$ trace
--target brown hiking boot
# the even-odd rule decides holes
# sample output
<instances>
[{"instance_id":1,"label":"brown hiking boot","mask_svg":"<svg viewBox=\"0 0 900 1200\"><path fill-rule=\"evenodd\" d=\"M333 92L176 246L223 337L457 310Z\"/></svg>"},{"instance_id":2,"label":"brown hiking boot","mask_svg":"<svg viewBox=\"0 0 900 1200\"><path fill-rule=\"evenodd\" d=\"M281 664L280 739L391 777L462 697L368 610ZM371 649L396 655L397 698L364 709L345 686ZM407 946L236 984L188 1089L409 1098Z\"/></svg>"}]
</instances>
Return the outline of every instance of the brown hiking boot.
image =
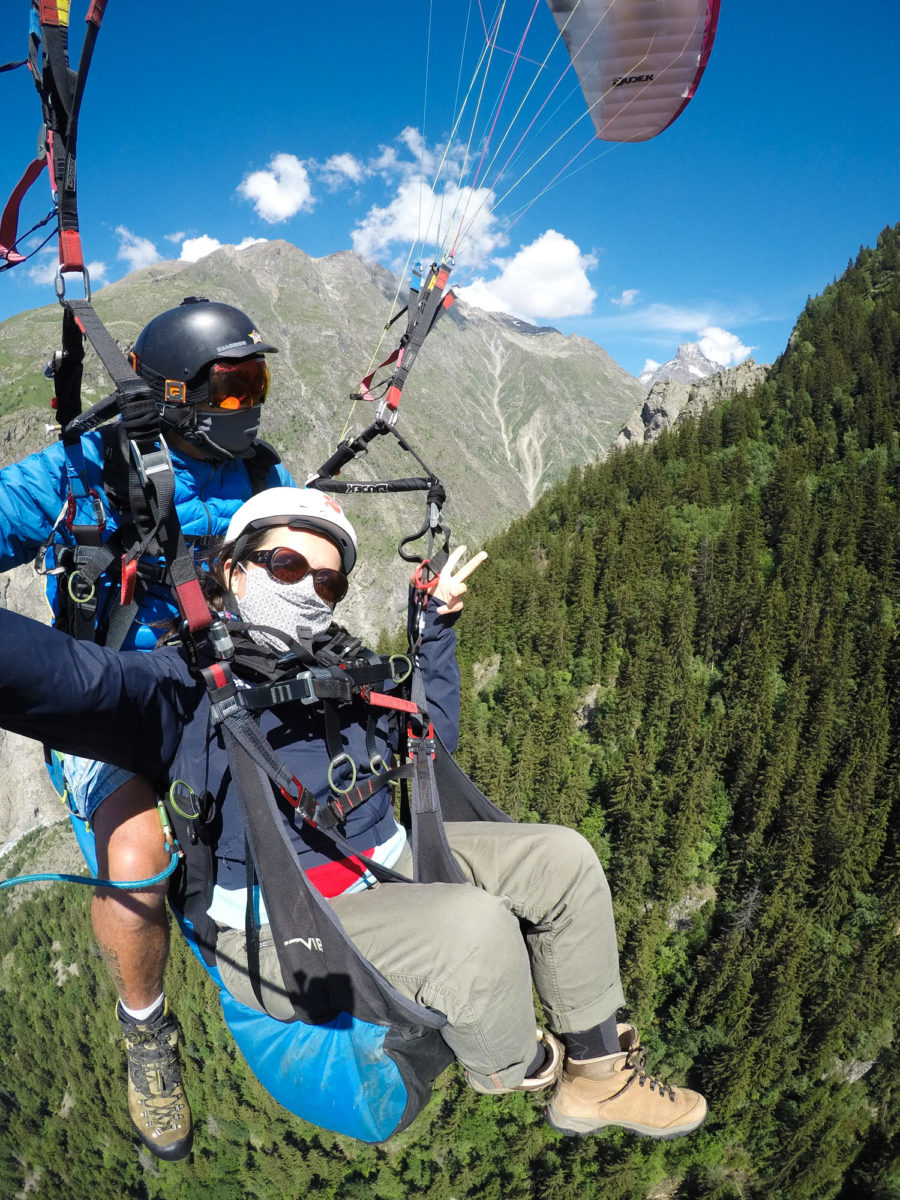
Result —
<instances>
[{"instance_id":1,"label":"brown hiking boot","mask_svg":"<svg viewBox=\"0 0 900 1200\"><path fill-rule=\"evenodd\" d=\"M128 1106L131 1119L144 1145L156 1157L168 1161L182 1159L190 1153L192 1142L192 1127L190 1107L182 1083L180 1066L177 1055L178 1027L165 1002L157 1014L153 1014L145 1021L134 1021L117 1004L116 1013L123 1030L128 1056Z\"/></svg>"},{"instance_id":2,"label":"brown hiking boot","mask_svg":"<svg viewBox=\"0 0 900 1200\"><path fill-rule=\"evenodd\" d=\"M671 1087L645 1074L646 1050L640 1047L637 1033L632 1026L619 1026L621 1053L583 1061L566 1060L561 1078L546 1111L546 1121L559 1132L569 1136L582 1136L595 1133L610 1125L620 1126L636 1133L660 1139L672 1138L690 1132L699 1126L706 1116L707 1106L704 1096L688 1089Z\"/></svg>"},{"instance_id":3,"label":"brown hiking boot","mask_svg":"<svg viewBox=\"0 0 900 1200\"><path fill-rule=\"evenodd\" d=\"M562 1071L564 1054L562 1045L550 1031L537 1029L537 1040L544 1045L546 1057L543 1065L533 1077L526 1077L520 1085L512 1087L487 1088L466 1074L468 1085L481 1094L499 1095L517 1091L531 1092L541 1090L554 1085L559 1079Z\"/></svg>"}]
</instances>

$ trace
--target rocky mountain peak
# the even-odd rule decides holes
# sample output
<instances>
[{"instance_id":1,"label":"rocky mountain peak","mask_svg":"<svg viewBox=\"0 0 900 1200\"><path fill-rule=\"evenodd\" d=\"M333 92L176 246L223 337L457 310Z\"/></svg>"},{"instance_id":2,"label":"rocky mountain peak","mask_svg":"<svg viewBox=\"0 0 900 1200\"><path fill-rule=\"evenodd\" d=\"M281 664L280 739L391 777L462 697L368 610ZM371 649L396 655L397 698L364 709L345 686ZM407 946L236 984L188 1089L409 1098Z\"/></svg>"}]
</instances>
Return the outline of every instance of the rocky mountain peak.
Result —
<instances>
[{"instance_id":1,"label":"rocky mountain peak","mask_svg":"<svg viewBox=\"0 0 900 1200\"><path fill-rule=\"evenodd\" d=\"M668 361L649 370L645 369L639 376L639 382L649 390L656 383L672 380L685 384L691 384L722 371L722 365L708 358L697 343L690 342L679 345L675 358Z\"/></svg>"}]
</instances>

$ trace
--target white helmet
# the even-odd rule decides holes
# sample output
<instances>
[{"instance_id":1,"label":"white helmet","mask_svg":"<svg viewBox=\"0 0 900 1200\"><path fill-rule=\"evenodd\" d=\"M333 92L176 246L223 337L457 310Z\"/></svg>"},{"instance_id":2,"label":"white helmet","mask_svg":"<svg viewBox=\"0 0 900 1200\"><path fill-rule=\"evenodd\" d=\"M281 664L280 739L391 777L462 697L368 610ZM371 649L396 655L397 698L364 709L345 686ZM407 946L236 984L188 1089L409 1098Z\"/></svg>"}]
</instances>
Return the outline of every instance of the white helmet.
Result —
<instances>
[{"instance_id":1,"label":"white helmet","mask_svg":"<svg viewBox=\"0 0 900 1200\"><path fill-rule=\"evenodd\" d=\"M325 536L337 546L340 552L342 569L346 575L353 569L357 555L357 539L355 531L339 504L330 496L316 489L291 487L274 487L258 493L239 507L231 518L225 537L228 542L235 541L242 535L256 530L283 525L293 529L307 530Z\"/></svg>"}]
</instances>

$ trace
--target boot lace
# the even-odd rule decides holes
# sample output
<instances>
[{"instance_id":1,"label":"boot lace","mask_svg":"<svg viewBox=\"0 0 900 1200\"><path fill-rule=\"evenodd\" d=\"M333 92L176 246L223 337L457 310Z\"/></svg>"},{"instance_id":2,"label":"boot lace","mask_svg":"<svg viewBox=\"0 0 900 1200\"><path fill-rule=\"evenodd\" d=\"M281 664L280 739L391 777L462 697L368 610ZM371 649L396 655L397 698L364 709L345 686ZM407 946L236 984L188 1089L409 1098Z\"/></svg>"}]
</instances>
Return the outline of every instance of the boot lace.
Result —
<instances>
[{"instance_id":1,"label":"boot lace","mask_svg":"<svg viewBox=\"0 0 900 1200\"><path fill-rule=\"evenodd\" d=\"M672 1086L649 1075L645 1070L648 1053L646 1048L640 1046L628 1051L622 1070L632 1070L632 1075L625 1087L631 1087L636 1081L641 1088L648 1086L651 1092L656 1092L663 1099L667 1098L674 1104L676 1097L676 1091Z\"/></svg>"},{"instance_id":2,"label":"boot lace","mask_svg":"<svg viewBox=\"0 0 900 1200\"><path fill-rule=\"evenodd\" d=\"M180 1066L175 1049L170 1041L171 1027L156 1030L131 1032L127 1035L129 1070L133 1083L140 1096L142 1109L147 1119L160 1129L173 1129L179 1125L184 1107Z\"/></svg>"}]
</instances>

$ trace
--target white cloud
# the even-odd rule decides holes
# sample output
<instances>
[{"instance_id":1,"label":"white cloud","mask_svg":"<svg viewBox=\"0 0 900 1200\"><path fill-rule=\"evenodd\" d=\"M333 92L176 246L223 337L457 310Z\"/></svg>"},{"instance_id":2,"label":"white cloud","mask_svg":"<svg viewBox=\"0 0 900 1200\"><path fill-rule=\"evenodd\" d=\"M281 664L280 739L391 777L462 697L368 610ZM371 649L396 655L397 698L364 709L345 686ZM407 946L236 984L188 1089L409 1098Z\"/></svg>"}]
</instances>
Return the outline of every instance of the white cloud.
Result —
<instances>
[{"instance_id":1,"label":"white cloud","mask_svg":"<svg viewBox=\"0 0 900 1200\"><path fill-rule=\"evenodd\" d=\"M611 328L619 331L626 330L644 333L659 334L663 333L686 339L696 338L698 330L711 324L712 313L709 308L699 306L695 308L656 303L632 306L618 315L598 318L598 326Z\"/></svg>"},{"instance_id":2,"label":"white cloud","mask_svg":"<svg viewBox=\"0 0 900 1200\"><path fill-rule=\"evenodd\" d=\"M343 153L330 156L318 169L318 174L329 188L335 189L349 182L356 184L360 183L369 173L366 167L350 153Z\"/></svg>"},{"instance_id":3,"label":"white cloud","mask_svg":"<svg viewBox=\"0 0 900 1200\"><path fill-rule=\"evenodd\" d=\"M117 258L126 262L132 271L148 266L160 260L161 256L152 241L136 234L120 224L115 231L119 238L119 248L117 254Z\"/></svg>"},{"instance_id":4,"label":"white cloud","mask_svg":"<svg viewBox=\"0 0 900 1200\"><path fill-rule=\"evenodd\" d=\"M474 305L492 311L504 311L528 320L543 319L556 319L588 313L596 297L586 272L597 264L591 255L583 255L576 243L551 228L529 245L522 247L511 259L494 259L494 265L500 268L500 274L492 280L477 279L470 285L457 289L461 298Z\"/></svg>"},{"instance_id":5,"label":"white cloud","mask_svg":"<svg viewBox=\"0 0 900 1200\"><path fill-rule=\"evenodd\" d=\"M698 330L699 335L699 346L704 355L711 360L724 366L730 366L741 362L749 356L754 348L745 346L737 335L716 326L707 326Z\"/></svg>"},{"instance_id":6,"label":"white cloud","mask_svg":"<svg viewBox=\"0 0 900 1200\"><path fill-rule=\"evenodd\" d=\"M209 235L204 234L189 238L184 238L179 257L180 261L195 262L219 249L225 244L218 239ZM239 251L253 245L265 242L269 239L247 236L240 242L235 244L235 249Z\"/></svg>"},{"instance_id":7,"label":"white cloud","mask_svg":"<svg viewBox=\"0 0 900 1200\"><path fill-rule=\"evenodd\" d=\"M53 250L37 256L32 264L28 269L28 276L33 283L40 285L52 284L55 280L57 268L59 264L57 251Z\"/></svg>"},{"instance_id":8,"label":"white cloud","mask_svg":"<svg viewBox=\"0 0 900 1200\"><path fill-rule=\"evenodd\" d=\"M649 373L651 374L661 365L660 362L648 357L640 373L641 376Z\"/></svg>"},{"instance_id":9,"label":"white cloud","mask_svg":"<svg viewBox=\"0 0 900 1200\"><path fill-rule=\"evenodd\" d=\"M185 239L182 244L179 260L189 262L195 262L220 248L223 244L217 239L206 234L195 237Z\"/></svg>"},{"instance_id":10,"label":"white cloud","mask_svg":"<svg viewBox=\"0 0 900 1200\"><path fill-rule=\"evenodd\" d=\"M363 257L374 258L389 252L393 245L407 246L416 241L438 241L442 231L461 229L465 248L465 263L475 267L506 242L493 214L493 194L487 189L458 188L448 184L436 197L420 178L411 177L400 183L393 199L383 207L373 206L351 234L354 249Z\"/></svg>"},{"instance_id":11,"label":"white cloud","mask_svg":"<svg viewBox=\"0 0 900 1200\"><path fill-rule=\"evenodd\" d=\"M92 287L101 286L108 282L107 269L107 265L102 261L96 260L86 264Z\"/></svg>"},{"instance_id":12,"label":"white cloud","mask_svg":"<svg viewBox=\"0 0 900 1200\"><path fill-rule=\"evenodd\" d=\"M421 206L419 187L411 183L402 183L394 198L384 207L373 206L351 234L352 244L357 253L368 258L375 258L398 242L411 242L417 237Z\"/></svg>"},{"instance_id":13,"label":"white cloud","mask_svg":"<svg viewBox=\"0 0 900 1200\"><path fill-rule=\"evenodd\" d=\"M380 146L378 155L367 162L366 171L368 175L378 175L391 185L412 180L421 181L427 193L434 187L436 192L441 181L452 185L464 177L472 178L473 170L472 150L458 141L449 146L445 143L428 144L417 129L406 126L394 141L402 148L399 152L395 145Z\"/></svg>"},{"instance_id":14,"label":"white cloud","mask_svg":"<svg viewBox=\"0 0 900 1200\"><path fill-rule=\"evenodd\" d=\"M271 158L267 169L253 172L247 175L237 188L239 194L253 203L256 213L267 222L273 224L285 221L302 211L309 211L315 206L307 167L294 155L287 153L278 153Z\"/></svg>"},{"instance_id":15,"label":"white cloud","mask_svg":"<svg viewBox=\"0 0 900 1200\"><path fill-rule=\"evenodd\" d=\"M638 289L624 289L618 298L612 298L612 304L621 308L627 308L631 307L635 304L640 293Z\"/></svg>"}]
</instances>

